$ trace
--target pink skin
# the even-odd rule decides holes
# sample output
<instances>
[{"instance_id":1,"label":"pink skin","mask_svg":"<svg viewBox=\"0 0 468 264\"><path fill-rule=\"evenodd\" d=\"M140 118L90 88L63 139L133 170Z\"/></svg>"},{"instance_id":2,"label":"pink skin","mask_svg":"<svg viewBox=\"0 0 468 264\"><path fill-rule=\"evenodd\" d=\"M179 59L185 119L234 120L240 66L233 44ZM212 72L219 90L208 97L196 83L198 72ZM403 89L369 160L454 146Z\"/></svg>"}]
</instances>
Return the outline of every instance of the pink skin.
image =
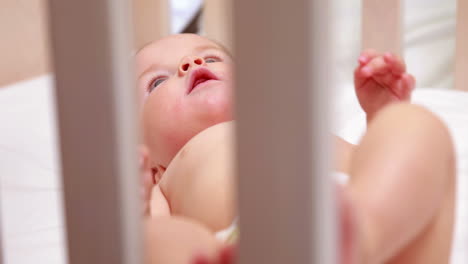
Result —
<instances>
[{"instance_id":1,"label":"pink skin","mask_svg":"<svg viewBox=\"0 0 468 264\"><path fill-rule=\"evenodd\" d=\"M196 35L184 34L171 36L152 43L141 50L137 56L137 62L138 86L142 103L142 110L143 140L148 149L148 165L153 172L156 181L160 178L176 153L194 136L205 129L219 123L232 120L232 75L231 71L232 59L219 45L205 38ZM156 81L160 83L155 89L151 90Z\"/></svg>"},{"instance_id":2,"label":"pink skin","mask_svg":"<svg viewBox=\"0 0 468 264\"><path fill-rule=\"evenodd\" d=\"M391 103L403 101L410 101L412 92L415 87L415 81L414 77L406 72L406 66L402 59L396 55L390 53L380 54L372 50L367 50L362 53L358 60L359 64L355 71L355 88L358 99L361 106L366 113L368 122L370 122L375 114L384 107ZM340 213L340 226L342 234L340 246L342 254L339 262L345 264L359 263L359 239L356 235L359 221L357 220L350 202L350 196L346 193L344 188L337 186L337 200ZM228 264L235 263L235 251L233 251L231 246L226 246L217 259L211 259L206 256L197 256L192 263L195 264Z\"/></svg>"},{"instance_id":3,"label":"pink skin","mask_svg":"<svg viewBox=\"0 0 468 264\"><path fill-rule=\"evenodd\" d=\"M414 77L406 72L406 66L402 59L396 55L390 53L380 54L373 50L367 50L362 53L358 60L359 64L354 73L354 80L356 92L360 105L366 113L368 122L370 122L377 111L381 109L389 103L405 101L410 101L412 92L415 86L415 81Z\"/></svg>"},{"instance_id":4,"label":"pink skin","mask_svg":"<svg viewBox=\"0 0 468 264\"><path fill-rule=\"evenodd\" d=\"M366 113L368 122L370 122L375 114L384 107L391 103L411 100L411 94L415 86L415 81L414 77L406 72L406 66L402 59L396 55L388 53L382 55L372 50L368 50L363 52L359 58L359 64L355 71L355 88L358 99L361 106ZM350 200L350 196L346 193L344 188L337 186L337 200L340 214L341 244L340 242L341 254L340 263L346 264L359 263L359 238L356 236L359 222L356 218ZM214 259L202 255L194 258L193 264L234 264L236 256L231 246L228 246L222 250L218 258Z\"/></svg>"},{"instance_id":5,"label":"pink skin","mask_svg":"<svg viewBox=\"0 0 468 264\"><path fill-rule=\"evenodd\" d=\"M192 264L235 264L236 262L236 255L237 247L234 245L227 245L221 249L219 253L215 258L216 259L210 259L209 257L202 255L196 256L191 263Z\"/></svg>"},{"instance_id":6,"label":"pink skin","mask_svg":"<svg viewBox=\"0 0 468 264\"><path fill-rule=\"evenodd\" d=\"M142 103L143 142L147 148L142 150L142 168L146 187L144 193L145 201L149 194L148 190L156 184L175 155L191 138L203 130L219 123L233 120L232 111L232 59L218 44L198 36L185 34L171 36L155 42L142 49L137 56L138 86ZM370 121L376 112L391 102L409 101L415 85L414 77L406 73L405 63L395 55L387 53L383 55L371 50L362 53L359 59L359 65L355 72L355 88L360 104ZM350 247L356 240L352 231L356 224L344 196L343 190L339 190L338 195L342 216L342 227L344 232L343 249L343 263L350 263L348 258L355 258ZM220 252L219 258L214 260L201 256L194 258L193 263L218 264L227 264L234 263L235 251L233 246L228 246ZM162 77L167 78L150 93L153 84ZM206 78L211 79L196 86Z\"/></svg>"}]
</instances>

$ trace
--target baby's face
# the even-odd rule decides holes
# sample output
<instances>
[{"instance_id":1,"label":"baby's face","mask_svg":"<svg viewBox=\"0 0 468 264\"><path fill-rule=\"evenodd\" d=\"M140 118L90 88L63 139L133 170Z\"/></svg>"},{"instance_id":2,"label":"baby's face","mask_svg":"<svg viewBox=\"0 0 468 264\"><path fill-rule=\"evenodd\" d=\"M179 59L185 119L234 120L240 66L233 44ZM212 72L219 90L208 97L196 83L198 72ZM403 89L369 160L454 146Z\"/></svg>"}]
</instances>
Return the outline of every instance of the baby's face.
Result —
<instances>
[{"instance_id":1,"label":"baby's face","mask_svg":"<svg viewBox=\"0 0 468 264\"><path fill-rule=\"evenodd\" d=\"M171 36L152 43L141 50L136 56L139 94L143 105L142 110L143 133L144 141L148 148L150 165L154 169L166 168L175 155L185 143L202 130L219 123L232 120L232 59L219 45L205 38L196 35L185 34Z\"/></svg>"}]
</instances>

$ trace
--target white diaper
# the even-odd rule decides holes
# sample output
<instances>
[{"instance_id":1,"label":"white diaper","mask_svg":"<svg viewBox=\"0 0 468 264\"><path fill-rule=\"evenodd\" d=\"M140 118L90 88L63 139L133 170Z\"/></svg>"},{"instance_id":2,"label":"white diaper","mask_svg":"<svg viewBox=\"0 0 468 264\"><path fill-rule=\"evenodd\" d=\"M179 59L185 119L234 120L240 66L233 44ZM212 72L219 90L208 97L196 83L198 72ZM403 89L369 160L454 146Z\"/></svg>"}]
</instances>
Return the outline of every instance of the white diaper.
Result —
<instances>
[{"instance_id":1,"label":"white diaper","mask_svg":"<svg viewBox=\"0 0 468 264\"><path fill-rule=\"evenodd\" d=\"M238 219L236 218L229 227L223 230L219 231L215 233L215 237L219 240L223 242L232 242L234 241L230 241L233 236L238 230Z\"/></svg>"}]
</instances>

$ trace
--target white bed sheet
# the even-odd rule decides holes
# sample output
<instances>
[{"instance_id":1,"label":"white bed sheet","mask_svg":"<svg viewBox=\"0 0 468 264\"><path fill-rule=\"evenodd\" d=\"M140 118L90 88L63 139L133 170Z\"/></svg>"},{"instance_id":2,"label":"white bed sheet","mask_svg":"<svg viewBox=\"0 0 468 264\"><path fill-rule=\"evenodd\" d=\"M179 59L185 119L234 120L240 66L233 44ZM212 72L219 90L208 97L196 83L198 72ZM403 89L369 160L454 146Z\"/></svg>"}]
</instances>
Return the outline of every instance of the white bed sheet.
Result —
<instances>
[{"instance_id":1,"label":"white bed sheet","mask_svg":"<svg viewBox=\"0 0 468 264\"><path fill-rule=\"evenodd\" d=\"M65 250L63 232L63 222L61 198L61 186L59 176L59 163L57 157L57 141L55 125L55 112L51 77L48 76L29 81L18 83L12 86L0 89L0 122L2 128L0 132L0 178L2 235L5 251L5 264L65 264Z\"/></svg>"}]
</instances>

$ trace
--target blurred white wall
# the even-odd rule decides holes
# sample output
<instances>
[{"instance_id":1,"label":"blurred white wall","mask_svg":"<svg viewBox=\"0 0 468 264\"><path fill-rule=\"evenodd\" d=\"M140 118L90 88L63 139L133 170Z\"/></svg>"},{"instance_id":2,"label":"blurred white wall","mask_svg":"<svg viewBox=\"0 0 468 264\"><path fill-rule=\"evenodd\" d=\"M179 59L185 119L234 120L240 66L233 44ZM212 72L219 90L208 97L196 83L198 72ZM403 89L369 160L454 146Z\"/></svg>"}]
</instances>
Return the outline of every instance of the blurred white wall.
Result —
<instances>
[{"instance_id":1,"label":"blurred white wall","mask_svg":"<svg viewBox=\"0 0 468 264\"><path fill-rule=\"evenodd\" d=\"M171 18L171 33L175 34L182 31L187 24L192 18L203 3L203 0L170 0Z\"/></svg>"},{"instance_id":2,"label":"blurred white wall","mask_svg":"<svg viewBox=\"0 0 468 264\"><path fill-rule=\"evenodd\" d=\"M403 16L404 22L404 52L409 71L416 76L418 88L452 88L453 84L454 56L455 44L456 0L402 0L404 4ZM333 34L336 54L335 64L337 72L337 78L340 84L348 84L352 83L353 68L357 65L356 61L360 51L361 26L360 22L361 16L361 0L333 0L333 6L335 21Z\"/></svg>"}]
</instances>

